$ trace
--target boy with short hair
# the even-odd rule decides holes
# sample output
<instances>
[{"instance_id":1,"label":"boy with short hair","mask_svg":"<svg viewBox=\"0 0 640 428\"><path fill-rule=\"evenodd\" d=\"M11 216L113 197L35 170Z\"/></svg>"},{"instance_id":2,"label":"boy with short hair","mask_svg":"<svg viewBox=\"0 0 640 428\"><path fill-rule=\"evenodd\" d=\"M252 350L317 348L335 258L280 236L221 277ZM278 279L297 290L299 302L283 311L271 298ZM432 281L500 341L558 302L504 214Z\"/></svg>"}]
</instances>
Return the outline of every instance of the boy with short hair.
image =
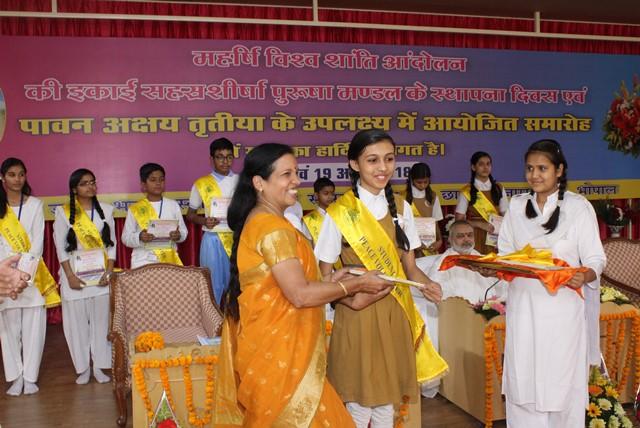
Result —
<instances>
[{"instance_id":1,"label":"boy with short hair","mask_svg":"<svg viewBox=\"0 0 640 428\"><path fill-rule=\"evenodd\" d=\"M128 247L133 249L131 260L131 269L152 263L167 263L183 265L177 252L177 243L182 242L187 238L188 233L179 204L175 200L164 197L165 183L165 169L157 163L147 163L142 165L139 172L141 184L146 197L128 207L128 211L121 238L123 243ZM148 230L160 224L157 220L166 220L175 221L177 227L168 233L168 237L156 236Z\"/></svg>"},{"instance_id":2,"label":"boy with short hair","mask_svg":"<svg viewBox=\"0 0 640 428\"><path fill-rule=\"evenodd\" d=\"M335 200L335 184L329 179L325 177L317 179L314 183L314 198L317 204L316 208L303 217L303 221L310 233L315 244L317 241L326 211L327 207Z\"/></svg>"},{"instance_id":3,"label":"boy with short hair","mask_svg":"<svg viewBox=\"0 0 640 428\"><path fill-rule=\"evenodd\" d=\"M211 173L196 180L191 190L187 220L202 225L203 233L200 249L200 266L209 267L216 304L220 305L222 297L228 286L230 271L229 257L233 240L232 232L220 230L226 223L226 208L235 190L238 180L238 175L231 170L234 158L234 148L232 142L225 138L218 138L211 143L209 148L210 162L213 169ZM204 207L205 215L201 216L197 214L197 209ZM212 203L217 208L215 213L211 213ZM218 230L214 230L218 226Z\"/></svg>"}]
</instances>

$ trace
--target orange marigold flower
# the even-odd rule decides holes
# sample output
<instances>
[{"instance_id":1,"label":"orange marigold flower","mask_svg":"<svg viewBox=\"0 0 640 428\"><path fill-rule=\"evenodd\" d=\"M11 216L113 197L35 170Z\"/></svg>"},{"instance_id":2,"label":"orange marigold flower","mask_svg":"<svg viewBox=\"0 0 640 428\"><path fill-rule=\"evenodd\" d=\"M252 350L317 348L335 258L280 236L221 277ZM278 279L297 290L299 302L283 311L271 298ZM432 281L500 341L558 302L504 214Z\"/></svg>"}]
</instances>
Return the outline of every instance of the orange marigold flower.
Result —
<instances>
[{"instance_id":1,"label":"orange marigold flower","mask_svg":"<svg viewBox=\"0 0 640 428\"><path fill-rule=\"evenodd\" d=\"M589 385L589 386L588 390L590 395L596 396L600 395L603 391L603 390L600 386L594 385Z\"/></svg>"}]
</instances>

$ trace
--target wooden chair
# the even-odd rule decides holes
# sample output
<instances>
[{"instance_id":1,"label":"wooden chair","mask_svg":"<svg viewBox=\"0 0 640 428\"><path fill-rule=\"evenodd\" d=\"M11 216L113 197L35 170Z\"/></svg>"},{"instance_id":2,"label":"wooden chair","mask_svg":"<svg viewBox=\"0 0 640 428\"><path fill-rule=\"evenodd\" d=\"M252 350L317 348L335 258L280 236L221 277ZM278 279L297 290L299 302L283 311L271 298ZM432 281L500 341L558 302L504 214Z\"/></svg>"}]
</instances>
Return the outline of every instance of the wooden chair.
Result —
<instances>
[{"instance_id":1,"label":"wooden chair","mask_svg":"<svg viewBox=\"0 0 640 428\"><path fill-rule=\"evenodd\" d=\"M208 268L186 267L157 263L115 274L111 279L110 302L111 318L109 339L112 343L112 355L113 385L119 413L117 424L123 428L127 421L127 397L131 387L130 353L134 352L133 344L137 335L145 331L158 331L162 333L165 343L197 342L197 335L212 337L219 334L222 324L222 315L214 300Z\"/></svg>"},{"instance_id":2,"label":"wooden chair","mask_svg":"<svg viewBox=\"0 0 640 428\"><path fill-rule=\"evenodd\" d=\"M606 286L611 286L625 293L631 300L635 304L640 306L640 241L623 238L609 238L602 243L607 257L607 261L605 269L601 277L601 285Z\"/></svg>"}]
</instances>

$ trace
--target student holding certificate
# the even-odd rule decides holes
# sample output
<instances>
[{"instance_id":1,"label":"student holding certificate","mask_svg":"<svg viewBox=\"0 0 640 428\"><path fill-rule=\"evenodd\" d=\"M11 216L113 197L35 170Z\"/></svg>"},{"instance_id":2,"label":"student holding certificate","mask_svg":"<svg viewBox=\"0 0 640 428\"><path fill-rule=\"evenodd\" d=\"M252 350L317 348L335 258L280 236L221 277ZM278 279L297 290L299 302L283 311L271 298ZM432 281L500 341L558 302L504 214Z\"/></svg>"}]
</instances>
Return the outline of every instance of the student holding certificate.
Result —
<instances>
[{"instance_id":1,"label":"student holding certificate","mask_svg":"<svg viewBox=\"0 0 640 428\"><path fill-rule=\"evenodd\" d=\"M442 245L442 241L441 234L438 222L444 218L437 193L431 187L431 171L427 164L421 162L413 165L410 170L406 185L405 199L411 206L419 236L422 242L422 246L419 250L417 257L437 254Z\"/></svg>"},{"instance_id":2,"label":"student holding certificate","mask_svg":"<svg viewBox=\"0 0 640 428\"><path fill-rule=\"evenodd\" d=\"M529 245L535 249L550 250L553 257L563 260L573 267L587 267L586 271L577 273L552 295L538 279L516 277L508 285L503 385L502 390L506 398L507 427L528 428L560 428L585 426L585 408L588 402L588 359L591 364L599 364L599 352L588 353L588 341L598 343L599 277L605 265L605 254L600 240L596 216L592 205L582 196L567 190L567 162L559 144L553 140L540 140L530 146L525 155L525 175L532 192L513 197L501 228L499 238L500 254L510 254ZM587 325L590 321L589 313L595 313L594 324ZM575 289L582 289L585 299L576 293Z\"/></svg>"},{"instance_id":3,"label":"student holding certificate","mask_svg":"<svg viewBox=\"0 0 640 428\"><path fill-rule=\"evenodd\" d=\"M109 323L109 290L108 283L116 258L116 240L112 206L108 204L101 204L96 197L97 187L95 175L87 169L82 168L73 172L69 179L70 202L56 208L54 226L54 238L57 254L61 267L59 271L62 295L63 328L74 366L78 376L76 384L85 384L89 382L91 372L89 363L93 360L93 375L97 382L104 383L110 380L101 370L111 367L111 346L107 338Z\"/></svg>"},{"instance_id":4,"label":"student holding certificate","mask_svg":"<svg viewBox=\"0 0 640 428\"><path fill-rule=\"evenodd\" d=\"M501 219L494 218L505 214L509 205L503 186L496 182L492 175L492 158L487 152L478 151L473 154L470 161L471 175L470 182L460 190L455 213L455 220L466 220L474 227L475 237L475 249L483 255L496 250L496 236L487 238L487 234L497 234L496 226Z\"/></svg>"},{"instance_id":5,"label":"student holding certificate","mask_svg":"<svg viewBox=\"0 0 640 428\"><path fill-rule=\"evenodd\" d=\"M46 325L46 307L56 306L61 303L56 283L41 258L43 249L44 235L44 215L42 202L31 195L31 188L27 181L27 169L21 160L14 158L7 158L0 167L0 177L2 181L0 188L0 259L4 259L14 254L22 254L17 266L28 273L31 277L29 284L15 300L7 299L0 305L0 338L5 377L12 385L7 391L8 395L34 394L38 392L37 381L45 341Z\"/></svg>"},{"instance_id":6,"label":"student holding certificate","mask_svg":"<svg viewBox=\"0 0 640 428\"><path fill-rule=\"evenodd\" d=\"M165 170L161 165L154 163L146 163L140 169L140 178L142 187L147 197L129 206L121 238L123 243L128 247L133 249L130 267L134 268L153 263L167 263L183 265L176 250L176 244L184 241L187 237L188 232L182 216L180 207L176 201L163 196L165 188Z\"/></svg>"},{"instance_id":7,"label":"student holding certificate","mask_svg":"<svg viewBox=\"0 0 640 428\"><path fill-rule=\"evenodd\" d=\"M229 278L229 260L233 239L227 224L226 213L230 201L238 181L237 175L232 172L231 168L234 157L233 153L234 149L233 145L227 138L220 138L213 141L209 147L210 161L213 171L209 174L196 180L191 190L187 220L202 225L203 233L200 249L200 266L210 268L213 289L216 302L219 306L223 293L227 289ZM204 217L197 214L197 210L204 206Z\"/></svg>"},{"instance_id":8,"label":"student holding certificate","mask_svg":"<svg viewBox=\"0 0 640 428\"><path fill-rule=\"evenodd\" d=\"M317 242L321 226L328 206L335 201L335 185L329 178L321 177L315 181L313 185L314 189L314 197L317 207L301 218L310 235L313 243Z\"/></svg>"},{"instance_id":9,"label":"student holding certificate","mask_svg":"<svg viewBox=\"0 0 640 428\"><path fill-rule=\"evenodd\" d=\"M418 383L437 379L447 371L447 365L433 348L421 317L417 310L407 285L397 283L390 294L382 295L357 295L340 300L336 307L328 359L328 377L352 415L357 427L390 427L394 426L394 405L400 405L406 396L411 403L417 403L419 399ZM329 277L334 264L339 258L345 266L363 265L368 270L378 269L386 276L422 283L420 289L427 299L438 303L442 294L440 285L432 281L416 266L414 250L421 246L410 205L400 197L393 194L390 181L395 169L395 145L391 137L381 130L358 131L349 145L348 160L352 188L328 207L315 249L322 275Z\"/></svg>"}]
</instances>

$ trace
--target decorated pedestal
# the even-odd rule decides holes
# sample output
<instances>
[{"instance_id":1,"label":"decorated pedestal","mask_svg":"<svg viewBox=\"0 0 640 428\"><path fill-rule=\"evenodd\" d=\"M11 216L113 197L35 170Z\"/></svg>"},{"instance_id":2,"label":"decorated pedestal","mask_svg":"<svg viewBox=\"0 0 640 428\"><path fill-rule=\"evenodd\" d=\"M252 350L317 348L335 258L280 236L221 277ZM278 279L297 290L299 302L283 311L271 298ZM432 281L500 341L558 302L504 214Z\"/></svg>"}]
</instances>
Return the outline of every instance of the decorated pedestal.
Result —
<instances>
[{"instance_id":1,"label":"decorated pedestal","mask_svg":"<svg viewBox=\"0 0 640 428\"><path fill-rule=\"evenodd\" d=\"M133 354L131 361L132 367L132 384L133 424L134 428L149 427L167 384L169 389L166 393L180 428L197 427L214 427L213 423L206 416L215 412L212 401L207 402L212 392L207 390L215 387L215 361L217 360L218 346L202 346L195 344L171 344L162 349Z\"/></svg>"},{"instance_id":2,"label":"decorated pedestal","mask_svg":"<svg viewBox=\"0 0 640 428\"><path fill-rule=\"evenodd\" d=\"M488 321L481 315L474 312L467 301L459 298L451 298L441 303L439 309L439 351L450 366L450 373L441 381L440 394L480 421L484 421L486 427L491 427L493 422L505 418L504 402L501 393L502 366L504 345L505 321L504 316L497 316ZM620 403L632 403L640 380L640 311L632 305L607 302L601 305L600 327L601 349L610 376L617 386Z\"/></svg>"}]
</instances>

